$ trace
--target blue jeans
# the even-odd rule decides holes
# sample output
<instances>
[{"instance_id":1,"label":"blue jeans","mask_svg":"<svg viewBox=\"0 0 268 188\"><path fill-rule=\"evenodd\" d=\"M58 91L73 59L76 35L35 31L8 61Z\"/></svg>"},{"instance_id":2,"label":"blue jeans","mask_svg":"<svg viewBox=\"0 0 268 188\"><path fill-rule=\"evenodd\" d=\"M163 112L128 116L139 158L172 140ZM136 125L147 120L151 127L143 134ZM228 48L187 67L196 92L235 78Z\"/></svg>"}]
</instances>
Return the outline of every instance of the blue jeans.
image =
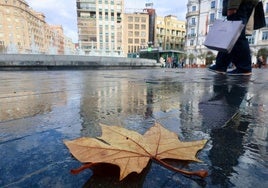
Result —
<instances>
[{"instance_id":1,"label":"blue jeans","mask_svg":"<svg viewBox=\"0 0 268 188\"><path fill-rule=\"evenodd\" d=\"M217 69L224 71L226 71L229 64L232 63L236 66L237 69L243 72L251 72L252 67L251 66L251 57L249 45L248 40L246 37L245 32L245 28L244 28L241 33L241 34L233 48L231 52L229 53L222 52L218 52L216 59L216 65ZM243 24L245 24L246 25L254 7L254 5L250 2L248 3L242 3L236 13L229 16L227 16L227 20L233 21L242 20Z\"/></svg>"}]
</instances>

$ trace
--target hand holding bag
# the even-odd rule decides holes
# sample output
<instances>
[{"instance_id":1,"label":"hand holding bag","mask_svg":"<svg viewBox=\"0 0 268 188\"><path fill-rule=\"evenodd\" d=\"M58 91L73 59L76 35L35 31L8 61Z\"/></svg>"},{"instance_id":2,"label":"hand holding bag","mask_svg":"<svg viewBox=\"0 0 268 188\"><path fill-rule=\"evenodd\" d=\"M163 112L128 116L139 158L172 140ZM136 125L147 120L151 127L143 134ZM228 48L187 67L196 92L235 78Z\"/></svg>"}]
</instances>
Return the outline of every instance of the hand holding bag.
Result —
<instances>
[{"instance_id":1,"label":"hand holding bag","mask_svg":"<svg viewBox=\"0 0 268 188\"><path fill-rule=\"evenodd\" d=\"M208 48L219 51L224 52L230 53L232 49L240 35L244 27L244 24L240 21L217 20L215 20L208 33L205 40L204 45Z\"/></svg>"}]
</instances>

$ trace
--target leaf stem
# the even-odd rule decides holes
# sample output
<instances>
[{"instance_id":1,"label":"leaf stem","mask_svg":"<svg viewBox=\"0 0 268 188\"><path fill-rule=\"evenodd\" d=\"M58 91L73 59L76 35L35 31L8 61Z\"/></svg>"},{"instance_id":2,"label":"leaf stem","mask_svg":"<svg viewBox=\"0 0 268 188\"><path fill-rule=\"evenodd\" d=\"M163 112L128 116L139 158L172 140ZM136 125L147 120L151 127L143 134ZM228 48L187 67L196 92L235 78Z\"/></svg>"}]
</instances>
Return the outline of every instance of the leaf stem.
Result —
<instances>
[{"instance_id":1,"label":"leaf stem","mask_svg":"<svg viewBox=\"0 0 268 188\"><path fill-rule=\"evenodd\" d=\"M178 172L184 174L184 175L197 176L201 178L204 178L208 176L208 172L205 170L194 171L192 172L184 170L174 167L171 165L161 160L156 158L152 158L152 160L153 160L165 167L176 172Z\"/></svg>"},{"instance_id":2,"label":"leaf stem","mask_svg":"<svg viewBox=\"0 0 268 188\"><path fill-rule=\"evenodd\" d=\"M92 163L87 163L85 164L84 164L78 168L77 169L73 169L69 172L71 172L71 174L76 175L80 173L82 171L88 168L90 168L95 165Z\"/></svg>"}]
</instances>

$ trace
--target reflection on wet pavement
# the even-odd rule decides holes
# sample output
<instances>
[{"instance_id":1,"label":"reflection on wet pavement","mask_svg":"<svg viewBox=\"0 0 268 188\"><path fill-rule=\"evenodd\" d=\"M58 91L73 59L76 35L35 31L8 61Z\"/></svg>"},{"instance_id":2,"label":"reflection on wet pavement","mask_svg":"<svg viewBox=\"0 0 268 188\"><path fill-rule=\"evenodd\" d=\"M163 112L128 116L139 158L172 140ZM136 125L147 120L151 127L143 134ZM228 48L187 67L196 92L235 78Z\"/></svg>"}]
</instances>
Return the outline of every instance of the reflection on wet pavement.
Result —
<instances>
[{"instance_id":1,"label":"reflection on wet pavement","mask_svg":"<svg viewBox=\"0 0 268 188\"><path fill-rule=\"evenodd\" d=\"M220 75L215 75L203 69L148 69L144 70L75 71L27 72L1 72L0 77L0 151L1 155L0 168L0 187L76 187L100 185L114 187L124 186L144 187L268 187L267 177L268 173L267 166L268 157L267 152L267 127L268 83L267 70L255 70L252 77L231 77ZM93 137L101 135L99 123L122 126L144 134L156 121L177 134L184 141L203 139L210 139L205 149L199 153L199 158L205 162L189 165L187 169L194 170L202 168L209 170L210 176L202 181L186 177L168 170L156 164L152 163L147 171L140 176L130 177L128 181L119 183L114 179L100 178L89 170L75 176L69 174L70 169L79 167L80 163L73 158L63 143L63 139L72 139L82 136L88 136Z\"/></svg>"}]
</instances>

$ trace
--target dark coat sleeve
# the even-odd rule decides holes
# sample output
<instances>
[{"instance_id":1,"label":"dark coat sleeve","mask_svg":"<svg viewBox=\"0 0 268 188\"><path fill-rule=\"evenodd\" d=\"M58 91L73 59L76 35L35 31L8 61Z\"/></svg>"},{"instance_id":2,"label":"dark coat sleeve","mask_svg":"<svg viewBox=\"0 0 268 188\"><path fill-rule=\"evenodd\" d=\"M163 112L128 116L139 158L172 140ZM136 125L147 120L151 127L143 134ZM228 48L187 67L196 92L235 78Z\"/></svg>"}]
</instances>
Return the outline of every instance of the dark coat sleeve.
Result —
<instances>
[{"instance_id":1,"label":"dark coat sleeve","mask_svg":"<svg viewBox=\"0 0 268 188\"><path fill-rule=\"evenodd\" d=\"M254 30L256 30L266 26L266 22L264 10L262 1L261 3L260 1L255 7L254 16Z\"/></svg>"},{"instance_id":2,"label":"dark coat sleeve","mask_svg":"<svg viewBox=\"0 0 268 188\"><path fill-rule=\"evenodd\" d=\"M227 16L227 12L228 0L223 0L222 5L222 14L223 16Z\"/></svg>"}]
</instances>

